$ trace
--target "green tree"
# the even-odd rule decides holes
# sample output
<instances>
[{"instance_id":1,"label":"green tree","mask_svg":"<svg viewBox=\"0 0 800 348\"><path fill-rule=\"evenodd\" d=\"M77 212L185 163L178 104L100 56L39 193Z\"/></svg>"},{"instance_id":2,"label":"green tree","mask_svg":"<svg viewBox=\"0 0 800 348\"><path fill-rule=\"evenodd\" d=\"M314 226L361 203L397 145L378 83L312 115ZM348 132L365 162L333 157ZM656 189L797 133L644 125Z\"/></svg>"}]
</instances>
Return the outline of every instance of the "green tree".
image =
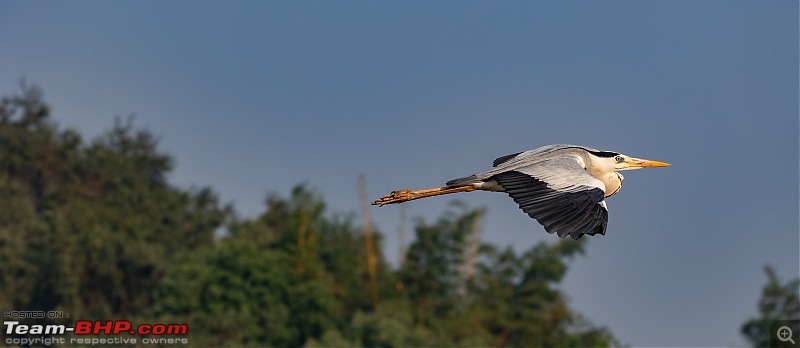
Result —
<instances>
[{"instance_id":1,"label":"green tree","mask_svg":"<svg viewBox=\"0 0 800 348\"><path fill-rule=\"evenodd\" d=\"M479 264L477 275L470 285L472 312L481 317L483 326L492 334L494 346L602 346L619 345L607 329L594 327L577 313L569 308L565 296L554 285L561 281L567 270L566 261L584 252L586 241L560 240L552 244L541 242L521 255L517 255L511 247L501 251L490 245L483 245L482 251L483 258Z\"/></svg>"},{"instance_id":2,"label":"green tree","mask_svg":"<svg viewBox=\"0 0 800 348\"><path fill-rule=\"evenodd\" d=\"M366 259L362 237L352 218L338 216L330 219L324 216L325 204L321 197L303 184L292 189L291 196L286 199L273 194L268 196L266 211L255 219L235 220L229 227L230 233L206 254L194 254L182 260L174 270L165 277L156 297L158 315L168 319L188 318L195 333L193 342L204 345L244 344L249 345L292 346L349 342L342 332L350 333L350 323L360 310L371 310L371 303L367 292ZM380 262L381 275L387 275L385 264ZM233 318L218 322L219 317ZM217 289L213 294L207 289Z\"/></svg>"},{"instance_id":3,"label":"green tree","mask_svg":"<svg viewBox=\"0 0 800 348\"><path fill-rule=\"evenodd\" d=\"M794 278L783 284L772 266L768 265L763 268L767 276L767 282L763 288L761 297L758 302L758 307L759 317L750 319L741 326L741 333L753 346L760 347L765 347L769 346L770 338L770 326L774 321L781 320L800 320L800 303L798 293L800 290L800 278ZM800 332L800 326L794 325L792 328L793 332ZM777 342L779 346L794 346L784 342Z\"/></svg>"},{"instance_id":4,"label":"green tree","mask_svg":"<svg viewBox=\"0 0 800 348\"><path fill-rule=\"evenodd\" d=\"M325 203L319 195L305 185L297 185L291 192L290 196L286 199L270 193L266 201L266 211L255 219L238 221L230 226L231 237L258 244L265 248L285 251L293 257L296 271L302 274L307 267L316 267L322 270L328 286L339 304L337 310L343 322L349 322L356 311L369 308L371 304L368 289L368 275L362 229L355 225L353 215L336 215L330 218L325 216ZM392 276L382 255L378 252L378 273L384 292L391 288L388 279ZM376 239L379 247L380 241L379 235Z\"/></svg>"},{"instance_id":5,"label":"green tree","mask_svg":"<svg viewBox=\"0 0 800 348\"><path fill-rule=\"evenodd\" d=\"M0 206L5 207L0 225L0 260L9 260L3 266L2 291L13 290L0 296L5 305L32 310L65 310L75 317L92 319L133 318L151 313L153 291L178 251L212 246L214 233L229 213L229 208L220 206L214 193L208 189L184 190L173 187L165 179L172 166L171 157L158 151L156 139L147 130L135 130L131 123L118 121L104 136L86 145L75 130L61 131L51 120L40 90L23 84L22 94L0 99L0 188L5 194L0 197Z\"/></svg>"},{"instance_id":6,"label":"green tree","mask_svg":"<svg viewBox=\"0 0 800 348\"><path fill-rule=\"evenodd\" d=\"M438 316L446 316L459 307L460 297L459 291L463 289L464 280L460 270L465 261L467 238L477 217L482 213L478 210L469 211L462 205L456 205L459 211L449 210L432 225L419 221L416 227L416 240L409 246L403 267L400 271L400 278L404 285L404 290L415 309L415 321L422 326L438 325L439 321L434 319Z\"/></svg>"},{"instance_id":7,"label":"green tree","mask_svg":"<svg viewBox=\"0 0 800 348\"><path fill-rule=\"evenodd\" d=\"M21 94L0 98L0 192L0 272L0 305L7 309L18 308L37 310L51 309L57 304L57 298L48 295L55 286L51 280L57 264L52 248L54 237L48 225L46 210L48 206L46 199L68 175L72 160L76 155L79 138L74 132L57 133L48 118L50 108L42 101L42 92L38 88L29 86L23 82Z\"/></svg>"},{"instance_id":8,"label":"green tree","mask_svg":"<svg viewBox=\"0 0 800 348\"><path fill-rule=\"evenodd\" d=\"M335 323L332 313L333 298L317 270L309 269L301 276L295 271L295 259L286 252L278 250L263 250L258 245L237 239L228 239L221 242L213 249L189 255L165 277L157 293L156 312L165 320L186 321L192 329L190 339L193 344L205 346L239 345L262 346L298 346L311 337L318 337Z\"/></svg>"},{"instance_id":9,"label":"green tree","mask_svg":"<svg viewBox=\"0 0 800 348\"><path fill-rule=\"evenodd\" d=\"M0 290L3 294L0 298L0 308L8 309L17 308L26 308L33 300L36 294L42 291L39 287L47 285L37 282L45 279L36 279L32 276L41 269L41 264L49 261L45 256L32 250L42 250L46 245L41 237L47 229L46 224L37 216L35 207L29 198L29 190L21 181L15 180L4 174L0 174L0 230Z\"/></svg>"},{"instance_id":10,"label":"green tree","mask_svg":"<svg viewBox=\"0 0 800 348\"><path fill-rule=\"evenodd\" d=\"M540 243L518 256L511 247L501 250L489 244L482 245L475 275L468 280L461 270L465 260L466 238L482 211L457 206L459 210L452 210L446 213L433 224L420 223L416 229L416 240L409 248L406 263L400 273L405 286L404 297L408 299L416 326L430 333L427 337L438 345L479 346L608 346L619 344L607 329L595 327L568 306L565 296L556 286L567 272L567 261L584 252L586 241L562 240L552 244ZM380 345L391 345L384 341L380 341Z\"/></svg>"}]
</instances>

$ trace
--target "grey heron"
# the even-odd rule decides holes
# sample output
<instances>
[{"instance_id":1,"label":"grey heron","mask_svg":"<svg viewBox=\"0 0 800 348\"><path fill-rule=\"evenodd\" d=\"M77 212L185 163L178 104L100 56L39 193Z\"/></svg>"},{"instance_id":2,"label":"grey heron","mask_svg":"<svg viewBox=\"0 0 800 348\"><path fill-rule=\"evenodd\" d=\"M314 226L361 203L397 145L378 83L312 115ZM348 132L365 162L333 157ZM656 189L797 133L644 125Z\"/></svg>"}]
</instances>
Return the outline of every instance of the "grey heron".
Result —
<instances>
[{"instance_id":1,"label":"grey heron","mask_svg":"<svg viewBox=\"0 0 800 348\"><path fill-rule=\"evenodd\" d=\"M598 150L584 146L557 144L500 157L493 162L493 169L480 173L447 181L444 187L415 190L397 190L371 203L380 206L451 193L479 190L507 193L519 206L521 210L539 222L548 233L555 233L562 238L568 235L577 240L584 235L605 234L608 221L608 212L605 198L612 196L620 190L624 177L617 171L638 169L646 167L663 167L671 165L664 162L634 158L615 152Z\"/></svg>"}]
</instances>

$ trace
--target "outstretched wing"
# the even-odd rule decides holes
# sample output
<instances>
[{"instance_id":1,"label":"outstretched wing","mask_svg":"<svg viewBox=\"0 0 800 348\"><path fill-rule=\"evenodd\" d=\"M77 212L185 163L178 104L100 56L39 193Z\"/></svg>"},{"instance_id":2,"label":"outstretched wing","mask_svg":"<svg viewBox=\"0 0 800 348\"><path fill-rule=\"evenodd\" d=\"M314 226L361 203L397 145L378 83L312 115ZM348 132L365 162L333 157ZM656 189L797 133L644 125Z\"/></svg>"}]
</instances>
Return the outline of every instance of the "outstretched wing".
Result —
<instances>
[{"instance_id":1,"label":"outstretched wing","mask_svg":"<svg viewBox=\"0 0 800 348\"><path fill-rule=\"evenodd\" d=\"M586 171L579 157L569 155L551 158L491 176L519 206L523 211L543 225L548 233L556 233L561 237L570 236L576 240L583 235L605 234L608 220L608 213L604 199L604 184Z\"/></svg>"}]
</instances>

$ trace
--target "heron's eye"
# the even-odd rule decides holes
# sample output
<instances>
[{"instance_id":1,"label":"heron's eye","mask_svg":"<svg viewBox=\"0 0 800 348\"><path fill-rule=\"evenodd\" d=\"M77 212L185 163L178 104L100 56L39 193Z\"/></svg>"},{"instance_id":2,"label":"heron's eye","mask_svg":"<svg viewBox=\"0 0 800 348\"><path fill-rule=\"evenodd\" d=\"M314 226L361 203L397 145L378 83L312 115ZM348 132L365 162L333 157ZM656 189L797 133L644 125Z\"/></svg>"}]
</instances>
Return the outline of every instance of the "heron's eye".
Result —
<instances>
[{"instance_id":1,"label":"heron's eye","mask_svg":"<svg viewBox=\"0 0 800 348\"><path fill-rule=\"evenodd\" d=\"M619 163L624 162L624 158L622 156L618 155L614 157L616 158L615 159L617 163Z\"/></svg>"}]
</instances>

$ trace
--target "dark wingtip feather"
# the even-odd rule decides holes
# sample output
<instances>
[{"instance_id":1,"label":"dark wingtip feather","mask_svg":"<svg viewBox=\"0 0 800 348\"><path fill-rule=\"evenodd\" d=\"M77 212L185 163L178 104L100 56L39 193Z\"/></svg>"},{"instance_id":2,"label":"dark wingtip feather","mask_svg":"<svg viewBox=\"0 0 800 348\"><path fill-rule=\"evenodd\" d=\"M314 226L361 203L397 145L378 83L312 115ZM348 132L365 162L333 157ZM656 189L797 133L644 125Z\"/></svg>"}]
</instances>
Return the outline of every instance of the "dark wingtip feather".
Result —
<instances>
[{"instance_id":1,"label":"dark wingtip feather","mask_svg":"<svg viewBox=\"0 0 800 348\"><path fill-rule=\"evenodd\" d=\"M569 236L577 240L585 234L592 235L599 234L604 235L607 227L608 212L598 203L603 201L603 191L597 188L579 192L564 192L551 198L543 198L555 192L546 185L546 183L531 176L515 171L509 171L492 176L506 192L520 207L523 211L543 225L546 231L551 234L555 233L562 238Z\"/></svg>"},{"instance_id":2,"label":"dark wingtip feather","mask_svg":"<svg viewBox=\"0 0 800 348\"><path fill-rule=\"evenodd\" d=\"M513 158L522 153L523 152L520 152L516 153L499 157L493 161L493 162L492 166L495 167Z\"/></svg>"}]
</instances>

